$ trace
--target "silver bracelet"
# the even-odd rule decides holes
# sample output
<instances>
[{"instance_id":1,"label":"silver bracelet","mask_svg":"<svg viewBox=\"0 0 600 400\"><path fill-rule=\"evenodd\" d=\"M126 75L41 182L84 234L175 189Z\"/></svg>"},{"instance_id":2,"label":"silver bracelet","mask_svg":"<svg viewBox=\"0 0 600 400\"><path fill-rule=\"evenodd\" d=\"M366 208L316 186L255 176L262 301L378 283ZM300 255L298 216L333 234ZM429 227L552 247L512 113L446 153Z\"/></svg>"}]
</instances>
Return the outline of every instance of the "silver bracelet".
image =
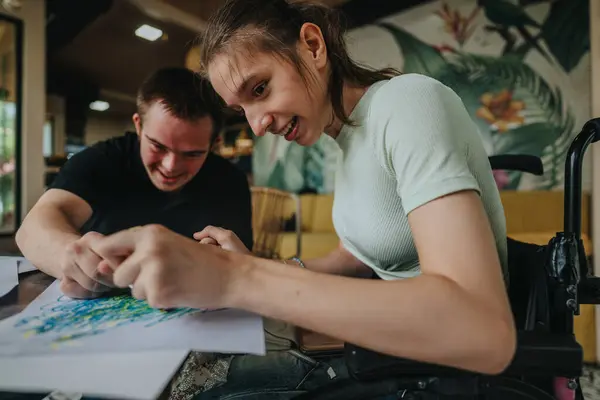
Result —
<instances>
[{"instance_id":1,"label":"silver bracelet","mask_svg":"<svg viewBox=\"0 0 600 400\"><path fill-rule=\"evenodd\" d=\"M300 267L302 268L306 268L305 264L303 262L300 258L293 256L295 257L288 258L288 260L293 261L294 261L299 264Z\"/></svg>"}]
</instances>

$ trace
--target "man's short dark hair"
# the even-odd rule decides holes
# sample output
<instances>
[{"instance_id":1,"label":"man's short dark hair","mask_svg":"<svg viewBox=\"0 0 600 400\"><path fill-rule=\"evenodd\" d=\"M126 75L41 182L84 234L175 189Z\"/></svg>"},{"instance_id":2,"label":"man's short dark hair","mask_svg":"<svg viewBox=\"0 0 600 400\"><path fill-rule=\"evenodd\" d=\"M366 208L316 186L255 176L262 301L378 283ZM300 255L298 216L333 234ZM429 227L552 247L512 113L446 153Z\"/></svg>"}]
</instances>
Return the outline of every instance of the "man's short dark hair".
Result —
<instances>
[{"instance_id":1,"label":"man's short dark hair","mask_svg":"<svg viewBox=\"0 0 600 400\"><path fill-rule=\"evenodd\" d=\"M137 97L137 109L142 119L145 113L155 102L159 102L170 114L179 119L192 122L209 115L213 122L213 133L211 137L211 143L216 139L223 125L223 119L222 108L218 102L216 93L208 81L189 69L180 67L171 67L157 70L144 81L138 90Z\"/></svg>"}]
</instances>

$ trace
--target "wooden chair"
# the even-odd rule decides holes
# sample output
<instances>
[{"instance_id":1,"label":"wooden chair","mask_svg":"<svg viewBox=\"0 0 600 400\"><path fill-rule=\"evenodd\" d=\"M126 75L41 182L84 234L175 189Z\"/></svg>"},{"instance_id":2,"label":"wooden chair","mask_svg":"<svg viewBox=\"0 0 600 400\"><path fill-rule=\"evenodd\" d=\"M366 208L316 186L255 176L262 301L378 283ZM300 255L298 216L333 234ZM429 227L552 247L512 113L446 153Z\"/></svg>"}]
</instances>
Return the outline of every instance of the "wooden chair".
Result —
<instances>
[{"instance_id":1,"label":"wooden chair","mask_svg":"<svg viewBox=\"0 0 600 400\"><path fill-rule=\"evenodd\" d=\"M252 201L252 221L254 237L253 253L258 256L266 258L280 258L281 236L285 229L286 222L294 215L295 226L294 229L296 236L296 256L301 257L301 209L299 196L293 193L277 189L265 187L251 187Z\"/></svg>"}]
</instances>

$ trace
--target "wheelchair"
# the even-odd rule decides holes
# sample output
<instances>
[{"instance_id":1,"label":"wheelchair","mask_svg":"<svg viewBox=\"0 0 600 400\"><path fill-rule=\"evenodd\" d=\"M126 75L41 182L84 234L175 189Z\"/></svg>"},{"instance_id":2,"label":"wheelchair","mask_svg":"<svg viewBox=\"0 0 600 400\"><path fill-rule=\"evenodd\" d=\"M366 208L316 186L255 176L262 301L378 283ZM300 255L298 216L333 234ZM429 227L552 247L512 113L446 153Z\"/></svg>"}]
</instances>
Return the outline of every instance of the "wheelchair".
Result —
<instances>
[{"instance_id":1,"label":"wheelchair","mask_svg":"<svg viewBox=\"0 0 600 400\"><path fill-rule=\"evenodd\" d=\"M517 330L517 347L511 363L500 375L489 375L384 355L349 343L344 344L343 354L351 378L296 397L297 400L420 399L467 399L540 400L563 399L555 396L557 385L567 385L571 399L583 400L583 393L578 380L583 371L583 349L575 339L573 328L574 316L580 314L580 304L600 304L600 278L593 276L589 270L581 237L582 165L584 153L590 144L600 140L600 117L587 122L568 148L565 166L564 232L559 232L545 245L541 246L508 239L509 284L507 290ZM509 169L541 175L544 169L540 158L524 155L490 156L490 163L493 169Z\"/></svg>"}]
</instances>

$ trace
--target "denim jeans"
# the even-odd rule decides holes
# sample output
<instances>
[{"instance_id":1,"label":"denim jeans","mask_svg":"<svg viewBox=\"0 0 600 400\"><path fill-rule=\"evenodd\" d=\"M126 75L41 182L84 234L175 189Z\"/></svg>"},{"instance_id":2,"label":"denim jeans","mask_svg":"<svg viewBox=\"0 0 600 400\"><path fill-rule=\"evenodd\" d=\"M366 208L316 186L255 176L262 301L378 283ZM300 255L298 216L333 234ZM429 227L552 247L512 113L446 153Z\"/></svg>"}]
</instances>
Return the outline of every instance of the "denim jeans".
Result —
<instances>
[{"instance_id":1,"label":"denim jeans","mask_svg":"<svg viewBox=\"0 0 600 400\"><path fill-rule=\"evenodd\" d=\"M211 399L228 400L233 399L256 400L287 400L299 395L348 378L348 374L343 356L335 357L317 361L295 350L271 352L264 356L245 355L234 357L231 363L226 383L196 395L193 400L206 400Z\"/></svg>"}]
</instances>

